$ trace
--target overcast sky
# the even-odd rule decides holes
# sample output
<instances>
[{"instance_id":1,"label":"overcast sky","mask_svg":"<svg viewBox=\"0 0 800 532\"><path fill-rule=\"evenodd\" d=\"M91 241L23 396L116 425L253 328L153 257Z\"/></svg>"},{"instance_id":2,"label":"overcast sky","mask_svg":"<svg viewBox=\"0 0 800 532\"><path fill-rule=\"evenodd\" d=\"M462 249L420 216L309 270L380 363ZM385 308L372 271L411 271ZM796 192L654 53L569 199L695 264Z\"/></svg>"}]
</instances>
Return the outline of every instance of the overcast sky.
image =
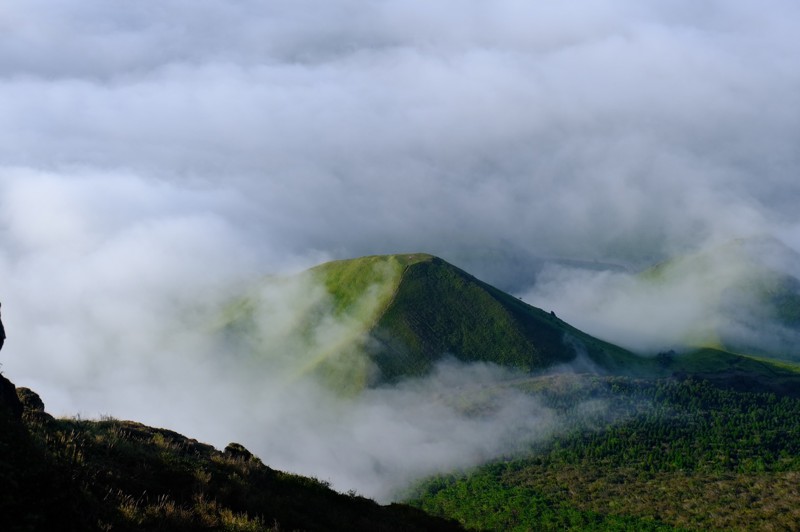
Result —
<instances>
[{"instance_id":1,"label":"overcast sky","mask_svg":"<svg viewBox=\"0 0 800 532\"><path fill-rule=\"evenodd\" d=\"M0 7L0 293L9 339L0 357L4 372L20 384L37 387L55 414L114 409L100 381L139 383L158 374L157 364L131 378L130 366L187 323L179 310L208 299L231 284L264 274L295 271L327 259L380 253L424 251L440 255L496 283L511 285L508 263L539 257L608 262L634 271L665 258L744 237L772 235L794 250L800 249L800 36L800 4L792 0L642 1L404 0L173 0L126 2L99 0L5 0ZM533 305L537 296L581 325L596 324L598 300L587 302L581 279L600 294L610 286L583 272L550 274L546 286L525 291ZM615 317L641 313L641 297L635 305L617 301ZM193 352L192 340L171 343L180 353ZM600 324L594 332L614 333L614 327ZM680 302L694 293L689 282ZM680 304L673 314L688 316Z\"/></svg>"},{"instance_id":2,"label":"overcast sky","mask_svg":"<svg viewBox=\"0 0 800 532\"><path fill-rule=\"evenodd\" d=\"M648 2L623 1L535 2L509 0L420 2L412 1L163 1L111 5L102 1L11 1L0 10L0 149L4 215L15 208L42 214L53 194L71 196L60 204L101 225L122 206L134 220L163 207L162 215L209 214L277 255L322 251L336 256L408 250L452 254L501 246L538 255L621 261L647 261L709 238L730 238L769 230L796 230L800 69L796 67L800 41L795 35L800 7L790 1ZM18 244L26 235L4 230L3 241ZM36 186L23 205L13 191ZM31 172L46 174L46 183L31 184ZM139 197L117 193L136 185ZM87 175L105 186L86 186ZM32 223L15 217L3 225ZM162 201L166 186L174 197Z\"/></svg>"}]
</instances>

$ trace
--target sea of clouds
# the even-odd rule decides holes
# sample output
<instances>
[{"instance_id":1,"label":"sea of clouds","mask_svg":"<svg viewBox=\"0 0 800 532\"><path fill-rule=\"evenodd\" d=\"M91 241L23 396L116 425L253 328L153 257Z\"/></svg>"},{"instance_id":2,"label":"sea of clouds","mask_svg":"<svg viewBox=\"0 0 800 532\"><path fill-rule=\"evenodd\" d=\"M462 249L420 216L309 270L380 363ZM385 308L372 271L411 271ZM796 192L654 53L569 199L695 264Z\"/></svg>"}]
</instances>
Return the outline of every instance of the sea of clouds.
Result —
<instances>
[{"instance_id":1,"label":"sea of clouds","mask_svg":"<svg viewBox=\"0 0 800 532\"><path fill-rule=\"evenodd\" d=\"M496 418L474 419L445 403L425 409L433 380L373 391L349 403L326 399L315 386L274 394L281 379L245 384L231 365L240 358L208 331L222 303L266 274L292 274L325 260L369 254L422 251L437 254L596 335L642 351L672 345L692 336L698 320L725 321L709 298L750 270L736 259L708 261L658 287L644 286L634 274L661 260L725 246L734 238L775 238L781 256L800 250L800 150L799 6L796 2L587 0L578 2L369 0L185 1L139 2L113 6L98 0L8 0L0 10L0 295L8 338L0 357L3 372L18 384L35 388L55 415L112 415L175 428L220 445L237 438L269 462L334 481L334 486L384 498L417 477L451 467L463 467L506 452L506 434L546 434L557 424L535 399L511 396ZM475 382L475 373L495 381L510 378L498 369L451 366L439 371Z\"/></svg>"}]
</instances>

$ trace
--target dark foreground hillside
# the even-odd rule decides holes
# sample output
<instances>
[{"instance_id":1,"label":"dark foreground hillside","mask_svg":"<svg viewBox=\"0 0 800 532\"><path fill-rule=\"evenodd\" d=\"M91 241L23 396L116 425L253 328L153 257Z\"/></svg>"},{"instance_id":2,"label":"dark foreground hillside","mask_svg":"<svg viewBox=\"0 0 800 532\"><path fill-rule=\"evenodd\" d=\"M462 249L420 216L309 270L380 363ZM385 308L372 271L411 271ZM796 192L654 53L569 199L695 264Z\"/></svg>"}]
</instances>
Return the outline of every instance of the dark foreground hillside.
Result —
<instances>
[{"instance_id":1,"label":"dark foreground hillside","mask_svg":"<svg viewBox=\"0 0 800 532\"><path fill-rule=\"evenodd\" d=\"M26 389L16 389L11 382L0 375L0 531L77 530L171 530L275 531L280 530L362 530L367 531L460 530L456 523L432 517L415 508L397 504L382 506L360 496L338 494L319 481L270 469L240 445L232 444L223 452L168 430L158 429L127 421L57 420L46 414L38 395Z\"/></svg>"}]
</instances>

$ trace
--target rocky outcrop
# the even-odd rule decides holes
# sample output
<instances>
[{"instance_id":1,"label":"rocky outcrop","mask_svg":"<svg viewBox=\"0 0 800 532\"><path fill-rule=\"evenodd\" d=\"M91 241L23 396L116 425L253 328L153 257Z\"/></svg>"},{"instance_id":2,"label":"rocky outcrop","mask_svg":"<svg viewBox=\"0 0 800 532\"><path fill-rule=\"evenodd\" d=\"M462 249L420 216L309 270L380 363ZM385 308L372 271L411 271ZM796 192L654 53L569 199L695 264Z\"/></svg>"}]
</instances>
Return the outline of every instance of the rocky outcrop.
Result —
<instances>
[{"instance_id":1,"label":"rocky outcrop","mask_svg":"<svg viewBox=\"0 0 800 532\"><path fill-rule=\"evenodd\" d=\"M252 453L248 450L242 445L238 443L232 442L227 445L224 450L224 454L229 457L246 461L251 460L255 458Z\"/></svg>"},{"instance_id":2,"label":"rocky outcrop","mask_svg":"<svg viewBox=\"0 0 800 532\"><path fill-rule=\"evenodd\" d=\"M44 404L39 395L31 389L25 387L21 387L16 389L17 396L23 408L22 418L26 423L37 422L43 422L52 421L54 418L46 412Z\"/></svg>"},{"instance_id":3,"label":"rocky outcrop","mask_svg":"<svg viewBox=\"0 0 800 532\"><path fill-rule=\"evenodd\" d=\"M23 406L17 395L16 388L13 383L1 375L0 376L0 407L4 412L0 413L0 415L4 414L14 420L21 421L23 413Z\"/></svg>"}]
</instances>

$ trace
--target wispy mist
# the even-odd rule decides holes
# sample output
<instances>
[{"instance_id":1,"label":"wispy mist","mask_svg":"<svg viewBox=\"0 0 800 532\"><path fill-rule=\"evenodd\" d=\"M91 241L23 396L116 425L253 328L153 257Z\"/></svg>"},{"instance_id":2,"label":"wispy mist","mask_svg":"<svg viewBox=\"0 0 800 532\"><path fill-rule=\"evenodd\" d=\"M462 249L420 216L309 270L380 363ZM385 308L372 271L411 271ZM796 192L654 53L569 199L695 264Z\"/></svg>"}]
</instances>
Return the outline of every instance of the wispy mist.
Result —
<instances>
[{"instance_id":1,"label":"wispy mist","mask_svg":"<svg viewBox=\"0 0 800 532\"><path fill-rule=\"evenodd\" d=\"M792 60L800 47L794 29L799 9L790 1L771 2L769 7L719 1L699 7L681 3L588 2L580 8L503 0L487 6L483 2L445 3L436 8L416 2L274 2L266 6L251 2L162 2L159 7L127 6L111 10L101 2L13 2L4 9L0 69L1 160L7 165L58 170L74 166L98 169L108 182L125 173L208 190L235 189L249 198L249 209L223 209L241 225L261 225L264 237L278 238L279 250L331 249L338 257L404 249L456 254L468 248L509 248L546 256L648 262L689 245L769 231L796 232L797 94L800 78Z\"/></svg>"},{"instance_id":2,"label":"wispy mist","mask_svg":"<svg viewBox=\"0 0 800 532\"><path fill-rule=\"evenodd\" d=\"M249 355L225 351L212 332L219 303L264 275L291 273L328 259L382 253L425 251L437 254L609 340L645 350L684 342L700 324L737 321L712 303L724 280L748 275L739 259L712 262L656 286L629 275L670 257L700 252L741 237L774 237L794 251L800 249L799 185L800 47L800 6L790 1L639 2L616 0L560 4L511 0L422 3L418 1L168 1L111 6L98 0L9 0L0 11L0 297L9 338L1 354L4 372L19 384L36 388L54 413L104 413L167 424L202 437L209 419L251 421L258 400L291 406L270 395L243 395L225 365ZM351 419L372 416L386 403L418 407L406 389L384 389L330 413L330 441L381 439ZM455 410L452 417L482 445L458 456L498 451L480 437L490 420L461 419ZM431 419L423 415L407 434L409 447L421 446ZM384 413L397 427L409 424L404 408ZM314 438L301 427L285 431L313 448ZM441 418L452 407L430 407Z\"/></svg>"},{"instance_id":3,"label":"wispy mist","mask_svg":"<svg viewBox=\"0 0 800 532\"><path fill-rule=\"evenodd\" d=\"M642 354L651 355L663 350L708 346L739 348L748 351L777 353L787 358L797 357L798 332L793 324L784 323L777 314L776 303L768 300L769 294L776 292L779 283L789 282L790 294L799 291L796 280L800 273L800 255L775 239L753 238L733 241L680 255L643 271L615 271L550 263L543 267L533 288L525 295L525 299L558 311L560 317L590 333L610 340Z\"/></svg>"},{"instance_id":4,"label":"wispy mist","mask_svg":"<svg viewBox=\"0 0 800 532\"><path fill-rule=\"evenodd\" d=\"M298 380L289 388L266 389L260 400L262 407L248 411L245 416L249 422L239 428L240 435L268 464L328 480L339 490L352 490L387 502L421 479L434 474L464 470L497 458L522 452L532 443L551 437L565 422L534 397L503 385L516 376L500 368L481 364L465 365L451 361L440 364L431 376L409 380L399 385L371 389L356 397L345 398L333 394L326 388Z\"/></svg>"}]
</instances>

